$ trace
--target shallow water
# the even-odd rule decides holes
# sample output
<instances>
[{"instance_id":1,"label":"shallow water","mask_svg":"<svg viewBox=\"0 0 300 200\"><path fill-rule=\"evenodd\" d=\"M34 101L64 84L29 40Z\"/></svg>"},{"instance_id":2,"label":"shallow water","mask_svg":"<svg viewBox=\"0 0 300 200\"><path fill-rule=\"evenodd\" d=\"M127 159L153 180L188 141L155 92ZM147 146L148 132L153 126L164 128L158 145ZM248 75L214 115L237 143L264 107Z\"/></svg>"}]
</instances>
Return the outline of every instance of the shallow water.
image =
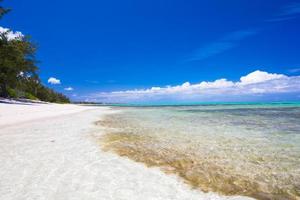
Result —
<instances>
[{"instance_id":1,"label":"shallow water","mask_svg":"<svg viewBox=\"0 0 300 200\"><path fill-rule=\"evenodd\" d=\"M146 164L150 166L157 166L167 173L174 173L181 177L194 188L198 188L204 191L212 191L228 195L243 195L263 199L300 199L300 107L296 105L288 106L279 104L271 105L255 105L213 105L197 106L141 107L121 108L122 112L107 116L104 120L98 122L107 127L107 133L101 139L104 149Z\"/></svg>"}]
</instances>

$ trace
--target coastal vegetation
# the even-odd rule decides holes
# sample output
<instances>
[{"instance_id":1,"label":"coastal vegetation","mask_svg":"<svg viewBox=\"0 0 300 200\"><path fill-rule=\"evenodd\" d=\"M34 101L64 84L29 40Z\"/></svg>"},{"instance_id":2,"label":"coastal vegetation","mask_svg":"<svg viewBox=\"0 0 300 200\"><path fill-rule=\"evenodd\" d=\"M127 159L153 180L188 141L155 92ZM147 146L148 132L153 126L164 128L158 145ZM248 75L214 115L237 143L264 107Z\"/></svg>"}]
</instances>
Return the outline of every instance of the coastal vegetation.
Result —
<instances>
[{"instance_id":1,"label":"coastal vegetation","mask_svg":"<svg viewBox=\"0 0 300 200\"><path fill-rule=\"evenodd\" d=\"M43 85L38 75L38 71L37 62L35 58L36 49L36 45L31 41L29 36L24 36L20 34L14 37L11 36L12 31L4 29L6 30L0 32L0 97L9 98L25 98L35 100L40 100L50 102L64 103L68 103L69 99L64 95L53 90ZM0 19L7 13L11 10L7 9L0 6Z\"/></svg>"}]
</instances>

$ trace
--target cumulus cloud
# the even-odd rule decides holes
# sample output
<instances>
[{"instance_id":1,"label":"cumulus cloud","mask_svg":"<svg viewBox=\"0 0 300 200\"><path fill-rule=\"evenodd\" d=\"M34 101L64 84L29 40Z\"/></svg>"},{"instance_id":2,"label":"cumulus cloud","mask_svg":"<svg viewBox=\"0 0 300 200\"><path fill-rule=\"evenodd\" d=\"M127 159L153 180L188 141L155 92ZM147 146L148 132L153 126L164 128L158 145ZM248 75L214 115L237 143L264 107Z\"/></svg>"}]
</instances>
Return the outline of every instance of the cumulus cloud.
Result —
<instances>
[{"instance_id":1,"label":"cumulus cloud","mask_svg":"<svg viewBox=\"0 0 300 200\"><path fill-rule=\"evenodd\" d=\"M61 84L61 81L59 79L52 77L51 76L48 80L48 84L49 83L53 85Z\"/></svg>"},{"instance_id":2,"label":"cumulus cloud","mask_svg":"<svg viewBox=\"0 0 300 200\"><path fill-rule=\"evenodd\" d=\"M9 41L12 40L18 40L23 38L25 36L20 32L18 31L14 32L7 28L1 27L0 25L0 33L1 35L5 35Z\"/></svg>"},{"instance_id":3,"label":"cumulus cloud","mask_svg":"<svg viewBox=\"0 0 300 200\"><path fill-rule=\"evenodd\" d=\"M223 78L212 81L203 81L199 83L193 84L186 82L180 85L174 86L158 87L154 87L146 89L108 92L103 92L89 95L87 98L105 102L134 102L169 101L173 100L176 101L231 101L236 101L248 99L254 99L258 97L275 97L276 101L280 95L297 94L299 97L300 89L300 76L288 76L281 74L270 73L258 70L241 77L239 81L234 82Z\"/></svg>"},{"instance_id":4,"label":"cumulus cloud","mask_svg":"<svg viewBox=\"0 0 300 200\"><path fill-rule=\"evenodd\" d=\"M269 73L258 70L255 71L245 76L242 76L240 79L239 85L240 84L245 84L243 85L249 84L263 82L275 79L287 78L287 76L280 74L273 73Z\"/></svg>"},{"instance_id":5,"label":"cumulus cloud","mask_svg":"<svg viewBox=\"0 0 300 200\"><path fill-rule=\"evenodd\" d=\"M68 88L64 88L64 90L69 91L73 91L75 89L71 87L66 87Z\"/></svg>"}]
</instances>

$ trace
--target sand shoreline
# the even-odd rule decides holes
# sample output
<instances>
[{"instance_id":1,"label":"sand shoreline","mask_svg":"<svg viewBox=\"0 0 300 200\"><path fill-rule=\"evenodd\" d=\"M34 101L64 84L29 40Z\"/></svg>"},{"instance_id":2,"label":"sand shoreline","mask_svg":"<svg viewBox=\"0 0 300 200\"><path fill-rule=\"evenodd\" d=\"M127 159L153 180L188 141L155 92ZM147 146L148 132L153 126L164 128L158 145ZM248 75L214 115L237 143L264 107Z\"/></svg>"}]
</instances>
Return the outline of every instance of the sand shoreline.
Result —
<instances>
[{"instance_id":1,"label":"sand shoreline","mask_svg":"<svg viewBox=\"0 0 300 200\"><path fill-rule=\"evenodd\" d=\"M71 104L65 104L43 103L25 103L22 102L18 103L11 103L13 104L0 103L0 127L4 128L9 126L23 124L23 123L34 122L35 120L39 120L47 118L51 118L59 116L71 114L83 111L94 109L95 107L84 106Z\"/></svg>"},{"instance_id":2,"label":"sand shoreline","mask_svg":"<svg viewBox=\"0 0 300 200\"><path fill-rule=\"evenodd\" d=\"M105 115L112 112L109 107L89 107L74 105L62 105L52 104L30 105L0 104L0 164L0 199L10 200L43 199L110 199L179 199L194 200L203 199L247 199L243 197L226 197L211 193L203 193L197 190L193 190L177 177L172 175L168 176L156 168L148 168L144 165L116 155L112 153L103 152L94 137L102 134L102 128L93 124Z\"/></svg>"}]
</instances>

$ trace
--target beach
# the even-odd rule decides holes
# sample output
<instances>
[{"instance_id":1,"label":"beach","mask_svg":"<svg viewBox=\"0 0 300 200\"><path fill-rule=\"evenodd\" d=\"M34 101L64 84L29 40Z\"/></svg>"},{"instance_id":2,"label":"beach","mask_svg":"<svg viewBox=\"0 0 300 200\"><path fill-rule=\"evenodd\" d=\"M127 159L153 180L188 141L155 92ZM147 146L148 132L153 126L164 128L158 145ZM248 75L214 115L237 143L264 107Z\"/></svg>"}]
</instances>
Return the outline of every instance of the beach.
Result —
<instances>
[{"instance_id":1,"label":"beach","mask_svg":"<svg viewBox=\"0 0 300 200\"><path fill-rule=\"evenodd\" d=\"M197 199L247 199L247 197L233 196L224 196L209 192L205 193L197 189L193 189L180 178L173 174L166 174L156 167L149 168L142 163L135 162L125 157L121 157L111 152L103 152L99 140L105 128L94 124L108 114L116 112L109 107L97 107L89 106L50 104L16 104L0 103L0 109L0 181L0 199L10 200L45 199L49 200L68 199L165 199L192 200Z\"/></svg>"},{"instance_id":2,"label":"beach","mask_svg":"<svg viewBox=\"0 0 300 200\"><path fill-rule=\"evenodd\" d=\"M0 200L252 200L300 200L300 0L254 1L171 1L167 0L149 1L98 1L94 0L79 2L68 0L52 2L46 5L43 1L0 0Z\"/></svg>"}]
</instances>

